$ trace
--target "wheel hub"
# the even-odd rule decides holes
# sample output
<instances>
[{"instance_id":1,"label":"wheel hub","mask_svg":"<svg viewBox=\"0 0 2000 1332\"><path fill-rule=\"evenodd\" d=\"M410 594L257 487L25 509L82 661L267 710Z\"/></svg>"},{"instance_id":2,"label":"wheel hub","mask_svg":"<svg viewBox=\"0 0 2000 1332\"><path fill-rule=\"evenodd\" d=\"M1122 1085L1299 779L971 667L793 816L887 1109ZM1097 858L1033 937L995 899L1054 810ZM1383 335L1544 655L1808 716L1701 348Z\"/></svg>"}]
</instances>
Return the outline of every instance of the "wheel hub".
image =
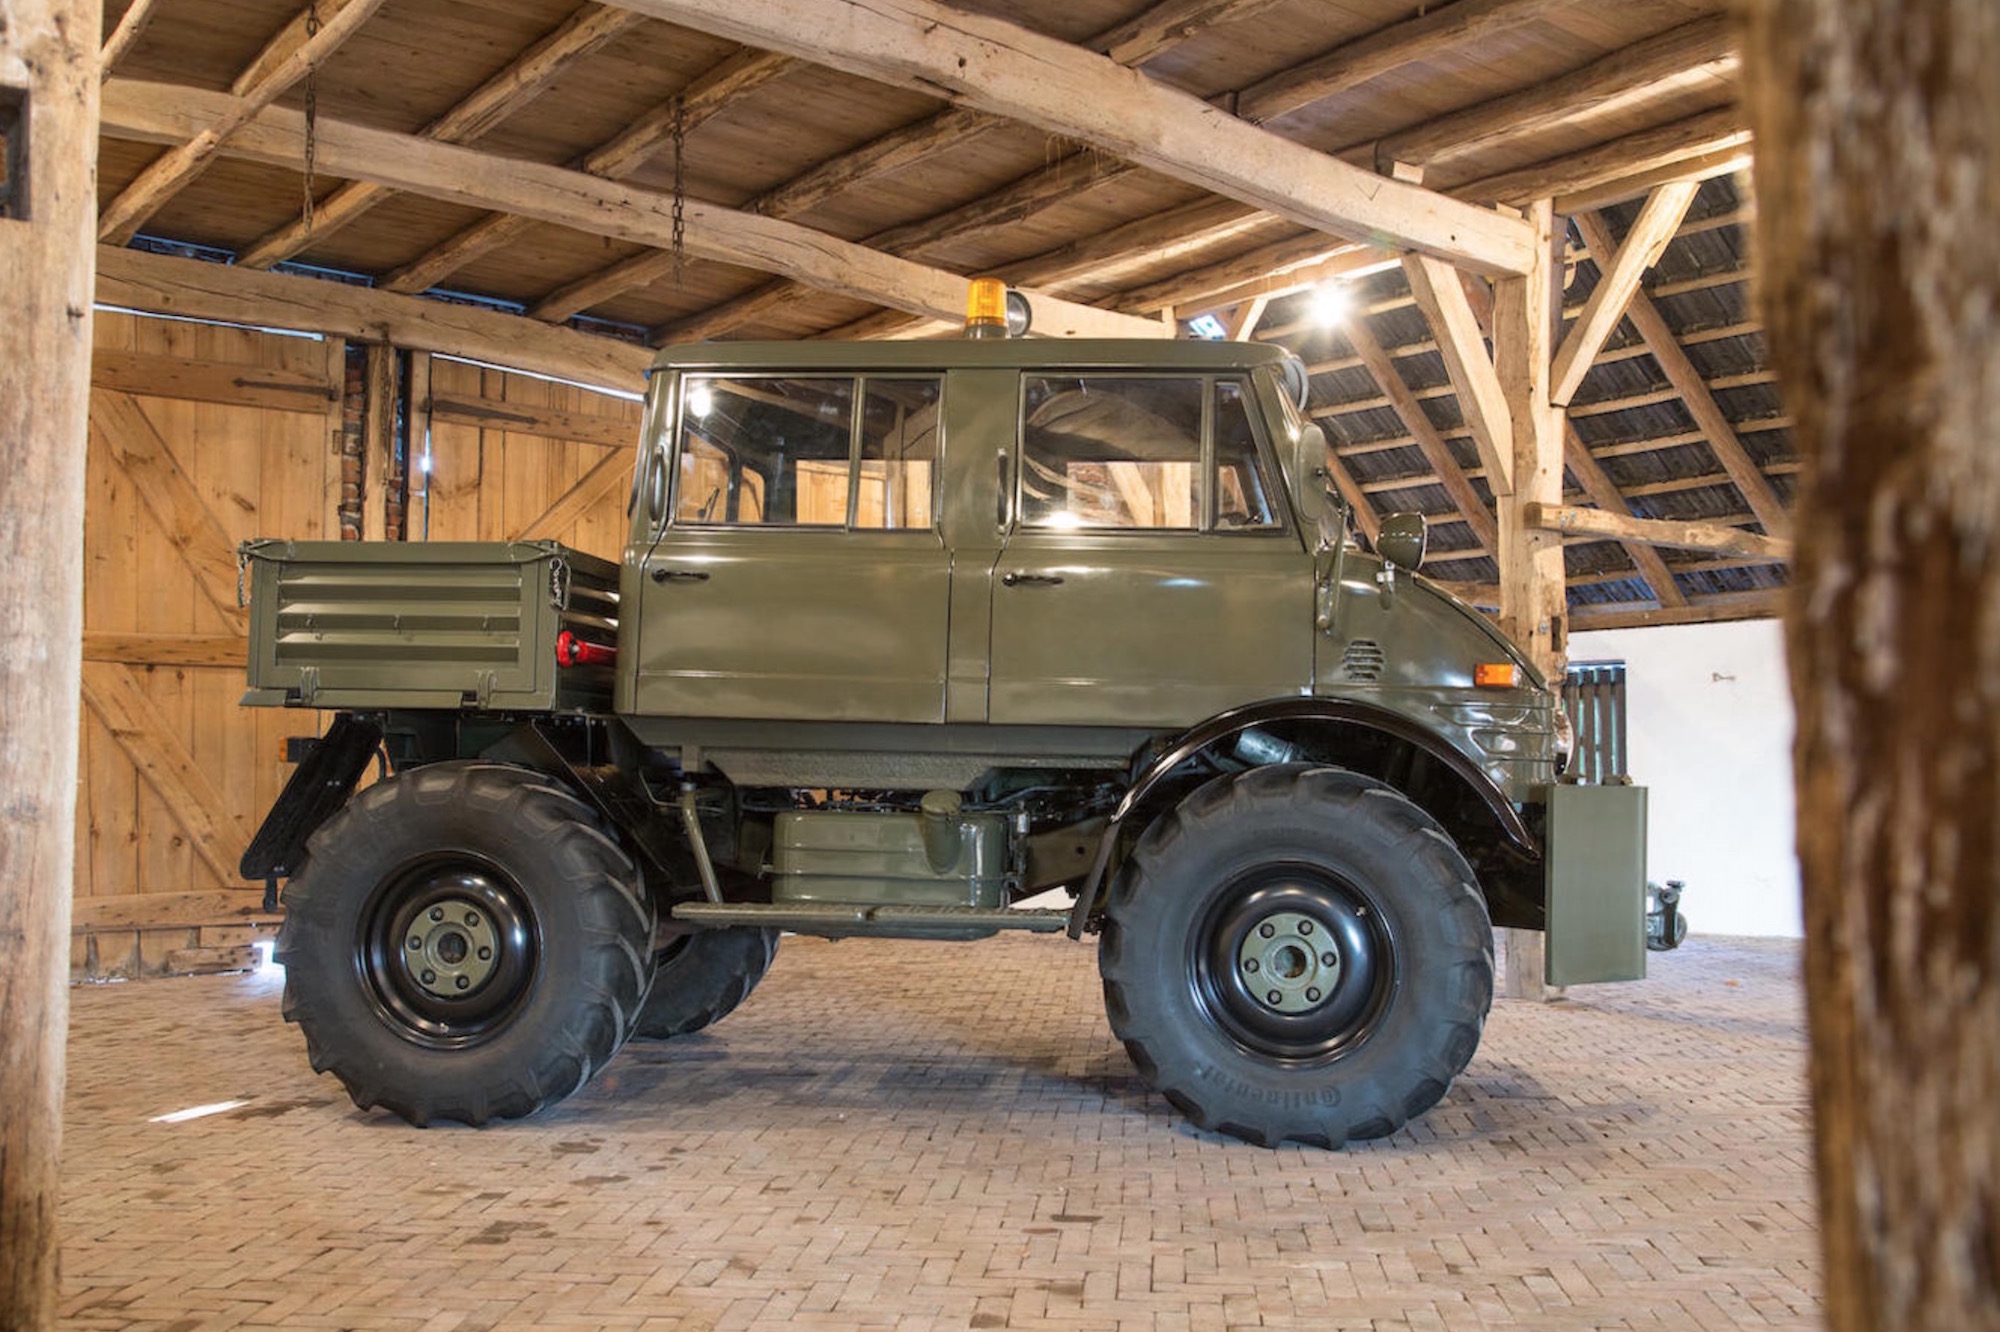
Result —
<instances>
[{"instance_id":1,"label":"wheel hub","mask_svg":"<svg viewBox=\"0 0 2000 1332\"><path fill-rule=\"evenodd\" d=\"M1300 911L1277 911L1258 922L1246 934L1238 950L1238 974L1243 990L1258 1002L1281 1014L1308 1013L1336 989L1343 966L1333 936Z\"/></svg>"},{"instance_id":2,"label":"wheel hub","mask_svg":"<svg viewBox=\"0 0 2000 1332\"><path fill-rule=\"evenodd\" d=\"M500 938L491 915L481 903L455 897L434 903L411 922L399 960L414 985L438 998L459 998L471 994L489 981L499 966Z\"/></svg>"}]
</instances>

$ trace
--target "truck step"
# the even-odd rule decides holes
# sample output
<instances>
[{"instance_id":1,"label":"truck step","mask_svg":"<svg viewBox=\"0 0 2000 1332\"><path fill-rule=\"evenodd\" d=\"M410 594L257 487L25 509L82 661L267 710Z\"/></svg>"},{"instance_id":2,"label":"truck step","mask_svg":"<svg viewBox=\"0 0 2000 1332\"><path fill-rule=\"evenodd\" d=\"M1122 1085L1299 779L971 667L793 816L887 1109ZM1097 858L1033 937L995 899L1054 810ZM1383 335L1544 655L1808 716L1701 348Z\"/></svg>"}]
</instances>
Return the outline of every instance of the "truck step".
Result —
<instances>
[{"instance_id":1,"label":"truck step","mask_svg":"<svg viewBox=\"0 0 2000 1332\"><path fill-rule=\"evenodd\" d=\"M991 908L967 906L839 903L713 903L698 901L675 904L670 912L674 920L704 928L758 926L832 938L862 936L949 939L985 938L1003 929L1055 934L1067 928L1070 915L1068 910Z\"/></svg>"}]
</instances>

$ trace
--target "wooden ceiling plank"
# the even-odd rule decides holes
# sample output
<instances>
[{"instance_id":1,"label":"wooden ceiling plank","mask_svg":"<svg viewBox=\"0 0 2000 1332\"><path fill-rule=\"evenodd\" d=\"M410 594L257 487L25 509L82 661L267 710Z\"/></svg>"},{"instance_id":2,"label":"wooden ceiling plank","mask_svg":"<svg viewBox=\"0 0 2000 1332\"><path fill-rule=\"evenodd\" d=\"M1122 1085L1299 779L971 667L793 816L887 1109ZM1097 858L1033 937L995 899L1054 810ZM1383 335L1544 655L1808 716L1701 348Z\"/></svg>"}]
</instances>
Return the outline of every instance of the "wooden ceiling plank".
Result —
<instances>
[{"instance_id":1,"label":"wooden ceiling plank","mask_svg":"<svg viewBox=\"0 0 2000 1332\"><path fill-rule=\"evenodd\" d=\"M1364 320L1354 316L1340 329L1378 384L1452 500L1483 546L1489 551L1497 549L1497 523L1440 434Z\"/></svg>"},{"instance_id":2,"label":"wooden ceiling plank","mask_svg":"<svg viewBox=\"0 0 2000 1332\"><path fill-rule=\"evenodd\" d=\"M1551 400L1566 408L1640 289L1641 282L1674 237L1700 186L1693 181L1660 186L1651 193L1615 255L1598 248L1591 251L1599 268L1599 280L1557 351L1552 374Z\"/></svg>"},{"instance_id":3,"label":"wooden ceiling plank","mask_svg":"<svg viewBox=\"0 0 2000 1332\"><path fill-rule=\"evenodd\" d=\"M460 144L474 141L535 100L564 69L644 20L630 11L588 3L482 85L419 132L422 137ZM368 182L348 182L314 205L311 218L302 217L263 236L237 255L237 264L263 269L289 258L353 222L395 192Z\"/></svg>"},{"instance_id":4,"label":"wooden ceiling plank","mask_svg":"<svg viewBox=\"0 0 2000 1332\"><path fill-rule=\"evenodd\" d=\"M1244 21L1273 6L1280 0L1162 0L1134 17L1097 35L1085 45L1128 67L1140 65L1203 31L1223 23Z\"/></svg>"},{"instance_id":5,"label":"wooden ceiling plank","mask_svg":"<svg viewBox=\"0 0 2000 1332\"><path fill-rule=\"evenodd\" d=\"M1359 86L1382 74L1491 37L1573 6L1577 0L1460 0L1383 28L1315 58L1272 75L1240 91L1236 113L1253 123L1262 123Z\"/></svg>"},{"instance_id":6,"label":"wooden ceiling plank","mask_svg":"<svg viewBox=\"0 0 2000 1332\"><path fill-rule=\"evenodd\" d=\"M100 245L97 254L97 299L105 304L172 315L254 326L294 329L376 341L386 338L397 346L438 352L629 392L641 388L653 355L648 349L567 329L556 329L491 310L388 293L374 289Z\"/></svg>"},{"instance_id":7,"label":"wooden ceiling plank","mask_svg":"<svg viewBox=\"0 0 2000 1332\"><path fill-rule=\"evenodd\" d=\"M940 214L869 235L861 243L911 260L952 242L1016 224L1054 204L1075 199L1084 192L1128 175L1137 168L1082 150L1020 178L995 193ZM801 285L767 286L689 318L673 321L653 330L649 340L656 344L715 337L767 314L770 309L808 293ZM871 316L848 328L879 325L881 330L851 333L856 337L885 336L907 327L901 315L892 311ZM837 336L851 336L842 330L833 330Z\"/></svg>"},{"instance_id":8,"label":"wooden ceiling plank","mask_svg":"<svg viewBox=\"0 0 2000 1332\"><path fill-rule=\"evenodd\" d=\"M232 97L217 118L156 159L99 214L98 239L116 244L127 244L149 218L208 164L233 134L298 81L310 73L371 17L384 0L350 0L310 38L300 26L296 35L304 39L269 64L269 72L244 91ZM266 64L280 43L288 42L295 29L289 26L259 57L257 64Z\"/></svg>"},{"instance_id":9,"label":"wooden ceiling plank","mask_svg":"<svg viewBox=\"0 0 2000 1332\"><path fill-rule=\"evenodd\" d=\"M1530 504L1524 507L1527 525L1560 533L1595 535L1625 542L1789 561L1794 547L1790 540L1749 532L1717 522L1697 520L1681 521L1643 519L1599 509L1562 505Z\"/></svg>"},{"instance_id":10,"label":"wooden ceiling plank","mask_svg":"<svg viewBox=\"0 0 2000 1332\"><path fill-rule=\"evenodd\" d=\"M955 323L962 317L969 284L958 274L885 254L790 222L688 200L680 226L666 196L583 173L322 118L316 129L317 153L330 172L453 202L507 212L595 234L667 249L680 233L687 253L792 277L820 289ZM210 121L234 99L185 87L115 79L104 88L102 126L109 135L142 139L176 134L188 124ZM1038 327L1056 336L1163 337L1173 332L1163 324L1030 292ZM231 138L230 154L268 163L293 161L304 134L303 117L287 109L269 107Z\"/></svg>"},{"instance_id":11,"label":"wooden ceiling plank","mask_svg":"<svg viewBox=\"0 0 2000 1332\"><path fill-rule=\"evenodd\" d=\"M1602 510L1624 517L1632 516L1625 499L1597 459L1591 453L1573 426L1565 422L1564 461L1568 469L1577 479L1585 495ZM1643 543L1623 542L1626 554L1662 606L1684 605L1686 599L1657 549Z\"/></svg>"},{"instance_id":12,"label":"wooden ceiling plank","mask_svg":"<svg viewBox=\"0 0 2000 1332\"><path fill-rule=\"evenodd\" d=\"M116 65L145 32L158 12L161 0L134 0L124 12L112 34L105 41L100 54L100 80L109 77Z\"/></svg>"},{"instance_id":13,"label":"wooden ceiling plank","mask_svg":"<svg viewBox=\"0 0 2000 1332\"><path fill-rule=\"evenodd\" d=\"M1402 263L1413 294L1436 338L1438 349L1488 477L1489 487L1496 496L1514 493L1514 435L1506 395L1478 319L1455 268L1423 255L1406 255Z\"/></svg>"},{"instance_id":14,"label":"wooden ceiling plank","mask_svg":"<svg viewBox=\"0 0 2000 1332\"><path fill-rule=\"evenodd\" d=\"M684 136L734 101L797 65L791 58L754 51L737 52L693 80L682 93L652 109L626 129L571 163L576 169L614 181L631 176L672 136L677 115ZM424 291L446 280L451 273L492 251L518 240L534 227L533 220L500 213L486 217L386 275L380 284L387 290L406 294Z\"/></svg>"},{"instance_id":15,"label":"wooden ceiling plank","mask_svg":"<svg viewBox=\"0 0 2000 1332\"><path fill-rule=\"evenodd\" d=\"M1736 55L1729 25L1722 15L1694 21L1616 51L1582 67L1529 88L1449 113L1380 139L1376 147L1377 164L1397 162L1424 165L1501 147L1592 115L1638 106L1735 69Z\"/></svg>"},{"instance_id":16,"label":"wooden ceiling plank","mask_svg":"<svg viewBox=\"0 0 2000 1332\"><path fill-rule=\"evenodd\" d=\"M827 0L804 10L783 0L616 0L653 17L806 58L856 75L911 87L1062 134L1164 174L1350 239L1371 239L1428 253L1486 274L1519 273L1530 264L1528 228L1519 220L1475 208L1418 187L1384 179L1231 117L1217 108L1086 50L998 19L947 8L933 0Z\"/></svg>"},{"instance_id":17,"label":"wooden ceiling plank","mask_svg":"<svg viewBox=\"0 0 2000 1332\"><path fill-rule=\"evenodd\" d=\"M1643 291L1635 292L1626 313L1697 425L1707 437L1719 462L1735 482L1744 499L1767 532L1776 537L1791 536L1790 516L1742 443L1735 430L1654 303ZM1573 218L1582 236L1597 254L1610 251L1610 235L1599 214L1584 211Z\"/></svg>"}]
</instances>

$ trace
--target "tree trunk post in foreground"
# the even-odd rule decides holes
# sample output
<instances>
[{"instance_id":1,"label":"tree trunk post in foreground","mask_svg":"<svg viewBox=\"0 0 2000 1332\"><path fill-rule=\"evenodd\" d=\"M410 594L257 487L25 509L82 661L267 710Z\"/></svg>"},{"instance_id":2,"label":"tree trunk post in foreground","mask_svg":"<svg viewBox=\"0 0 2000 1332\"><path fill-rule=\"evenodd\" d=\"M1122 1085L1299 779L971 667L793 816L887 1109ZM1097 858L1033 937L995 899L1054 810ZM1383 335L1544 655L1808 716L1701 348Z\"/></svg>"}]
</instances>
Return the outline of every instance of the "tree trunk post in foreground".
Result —
<instances>
[{"instance_id":1,"label":"tree trunk post in foreground","mask_svg":"<svg viewBox=\"0 0 2000 1332\"><path fill-rule=\"evenodd\" d=\"M56 1296L56 1224L80 680L82 540L93 289L100 13L99 0L9 0L0 13L0 138L5 138L4 177L0 177L0 520L0 783L0 1327L30 1332L53 1326Z\"/></svg>"},{"instance_id":2,"label":"tree trunk post in foreground","mask_svg":"<svg viewBox=\"0 0 2000 1332\"><path fill-rule=\"evenodd\" d=\"M1828 1312L1833 1328L1956 1332L2000 1328L2000 222L2000 7L1991 0L1738 0L1746 11L1744 84L1755 135L1763 316L1804 461L1797 515L1796 590L1787 632L1798 726L1795 758L1807 935L1806 966Z\"/></svg>"}]
</instances>

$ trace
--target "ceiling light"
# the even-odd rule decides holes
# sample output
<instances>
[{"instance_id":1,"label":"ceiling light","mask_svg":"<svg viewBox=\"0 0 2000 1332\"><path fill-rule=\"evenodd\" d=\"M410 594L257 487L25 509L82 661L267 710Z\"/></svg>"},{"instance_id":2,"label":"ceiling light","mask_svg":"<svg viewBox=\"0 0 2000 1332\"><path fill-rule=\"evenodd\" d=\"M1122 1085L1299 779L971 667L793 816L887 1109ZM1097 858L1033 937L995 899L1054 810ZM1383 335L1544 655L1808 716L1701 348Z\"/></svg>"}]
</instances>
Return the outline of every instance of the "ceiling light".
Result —
<instances>
[{"instance_id":1,"label":"ceiling light","mask_svg":"<svg viewBox=\"0 0 2000 1332\"><path fill-rule=\"evenodd\" d=\"M1330 327L1344 322L1352 310L1352 296L1348 284L1336 281L1323 283L1313 289L1310 301L1311 317L1320 325Z\"/></svg>"}]
</instances>

